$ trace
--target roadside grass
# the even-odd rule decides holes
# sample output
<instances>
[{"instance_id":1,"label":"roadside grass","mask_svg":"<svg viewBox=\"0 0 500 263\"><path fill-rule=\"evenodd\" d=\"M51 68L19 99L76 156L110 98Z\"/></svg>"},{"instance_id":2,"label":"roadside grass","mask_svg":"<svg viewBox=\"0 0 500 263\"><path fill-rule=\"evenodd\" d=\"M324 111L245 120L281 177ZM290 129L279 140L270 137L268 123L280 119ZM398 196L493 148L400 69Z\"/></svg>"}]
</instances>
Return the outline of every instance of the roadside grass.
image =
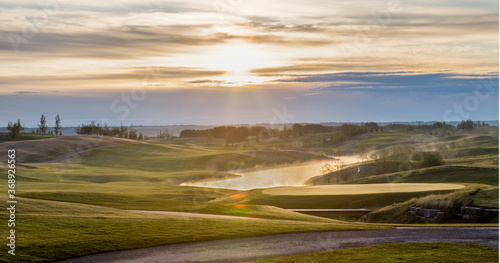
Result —
<instances>
[{"instance_id":1,"label":"roadside grass","mask_svg":"<svg viewBox=\"0 0 500 263\"><path fill-rule=\"evenodd\" d=\"M300 255L274 258L255 261L253 263L268 263L291 262L299 263L320 262L344 262L348 263L353 262L379 262L383 263L390 262L434 262L438 263L461 262L498 262L498 251L481 245L442 243L396 243L392 244L384 244L358 248Z\"/></svg>"},{"instance_id":2,"label":"roadside grass","mask_svg":"<svg viewBox=\"0 0 500 263\"><path fill-rule=\"evenodd\" d=\"M474 200L473 205L479 206L482 207L487 207L498 208L499 206L499 189L497 186L496 188L484 189L480 191L474 196Z\"/></svg>"},{"instance_id":3,"label":"roadside grass","mask_svg":"<svg viewBox=\"0 0 500 263\"><path fill-rule=\"evenodd\" d=\"M449 223L458 223L462 222L460 219L456 218L456 214L460 213L461 206L476 206L488 208L498 208L498 187L494 187L483 185L470 185L465 188L448 194L432 195L424 196L419 198L415 198L399 203L387 206L375 211L376 215L373 222L392 223L416 223L421 222L414 216L407 213L413 205L426 209L438 209L445 213L440 220ZM490 222L498 222L498 217L493 219ZM492 199L496 196L496 199Z\"/></svg>"},{"instance_id":4,"label":"roadside grass","mask_svg":"<svg viewBox=\"0 0 500 263\"><path fill-rule=\"evenodd\" d=\"M385 174L366 177L345 182L349 184L362 184L385 183L447 183L470 183L487 184L497 186L498 184L498 167L481 167L473 166L455 165L453 166L439 166L412 170Z\"/></svg>"}]
</instances>

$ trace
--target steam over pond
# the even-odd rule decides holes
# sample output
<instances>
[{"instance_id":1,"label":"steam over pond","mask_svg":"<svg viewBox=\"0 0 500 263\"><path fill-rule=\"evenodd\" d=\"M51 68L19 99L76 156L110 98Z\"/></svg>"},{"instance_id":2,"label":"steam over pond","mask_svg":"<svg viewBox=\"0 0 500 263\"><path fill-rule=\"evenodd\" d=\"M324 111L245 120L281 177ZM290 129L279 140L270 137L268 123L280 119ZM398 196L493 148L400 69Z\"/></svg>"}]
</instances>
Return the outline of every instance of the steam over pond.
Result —
<instances>
[{"instance_id":1,"label":"steam over pond","mask_svg":"<svg viewBox=\"0 0 500 263\"><path fill-rule=\"evenodd\" d=\"M256 169L241 171L231 171L232 174L238 175L241 177L206 181L191 182L180 184L187 186L193 186L242 190L247 190L259 188L268 188L282 186L304 186L304 182L310 178L322 174L322 167L329 160L324 160L320 161L316 161L299 164L294 164L287 166L282 166ZM359 158L346 156L340 158L346 165L358 162Z\"/></svg>"}]
</instances>

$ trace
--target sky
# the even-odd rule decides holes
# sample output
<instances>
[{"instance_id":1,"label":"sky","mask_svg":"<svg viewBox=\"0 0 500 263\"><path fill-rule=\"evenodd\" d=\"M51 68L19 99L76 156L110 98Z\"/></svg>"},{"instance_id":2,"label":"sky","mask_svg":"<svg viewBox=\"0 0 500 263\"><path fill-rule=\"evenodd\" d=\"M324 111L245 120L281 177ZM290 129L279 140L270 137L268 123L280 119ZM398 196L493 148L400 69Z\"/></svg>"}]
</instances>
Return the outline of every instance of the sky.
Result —
<instances>
[{"instance_id":1,"label":"sky","mask_svg":"<svg viewBox=\"0 0 500 263\"><path fill-rule=\"evenodd\" d=\"M140 125L275 123L389 121L416 121L498 120L499 24L498 1L482 0L472 1L458 0L374 0L294 0L274 1L252 0L186 0L182 1L132 0L117 1L75 0L20 1L3 0L0 5L0 127L18 119L27 127L36 126L43 112L49 121L59 113L63 126L73 126L94 120L113 125L122 123Z\"/></svg>"}]
</instances>

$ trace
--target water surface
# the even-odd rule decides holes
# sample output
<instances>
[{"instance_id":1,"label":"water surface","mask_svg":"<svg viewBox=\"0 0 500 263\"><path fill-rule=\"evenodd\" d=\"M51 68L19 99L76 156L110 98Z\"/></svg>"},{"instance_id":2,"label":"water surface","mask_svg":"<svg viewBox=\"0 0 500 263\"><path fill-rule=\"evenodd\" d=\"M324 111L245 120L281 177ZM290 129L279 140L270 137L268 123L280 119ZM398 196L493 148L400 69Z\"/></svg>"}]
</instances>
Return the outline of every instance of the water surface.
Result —
<instances>
[{"instance_id":1,"label":"water surface","mask_svg":"<svg viewBox=\"0 0 500 263\"><path fill-rule=\"evenodd\" d=\"M333 161L325 160L316 161L298 164L294 164L286 166L282 166L241 171L231 171L232 174L240 175L240 177L214 180L184 183L180 185L216 188L220 188L242 190L247 190L259 188L266 188L282 186L304 186L304 182L310 178L322 174L322 168L325 163ZM341 157L341 160L346 164L354 163L358 161L358 158L346 156L348 157Z\"/></svg>"}]
</instances>

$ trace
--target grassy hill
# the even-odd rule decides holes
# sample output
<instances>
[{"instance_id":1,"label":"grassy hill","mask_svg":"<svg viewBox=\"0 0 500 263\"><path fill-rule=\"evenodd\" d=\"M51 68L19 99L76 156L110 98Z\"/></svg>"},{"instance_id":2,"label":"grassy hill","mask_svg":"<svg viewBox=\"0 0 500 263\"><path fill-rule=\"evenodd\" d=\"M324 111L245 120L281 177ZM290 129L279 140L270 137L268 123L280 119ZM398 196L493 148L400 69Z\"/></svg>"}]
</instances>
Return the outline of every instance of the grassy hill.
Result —
<instances>
[{"instance_id":1,"label":"grassy hill","mask_svg":"<svg viewBox=\"0 0 500 263\"><path fill-rule=\"evenodd\" d=\"M67 156L74 153L87 150L101 147L105 147L137 143L137 141L125 139L100 136L63 136L41 135L34 135L30 136L22 136L23 140L17 141L0 142L0 152L6 151L9 149L16 149L16 161L22 163L30 163L51 161L60 158ZM4 162L6 161L6 157L2 156L0 161Z\"/></svg>"},{"instance_id":2,"label":"grassy hill","mask_svg":"<svg viewBox=\"0 0 500 263\"><path fill-rule=\"evenodd\" d=\"M220 140L208 141L204 138L177 139L173 141L148 141L143 143L108 137L93 137L67 136L0 143L0 151L16 148L16 187L19 204L19 232L24 234L19 241L20 261L51 261L91 253L186 242L292 232L379 229L389 226L344 222L304 215L288 211L282 208L366 208L377 209L397 203L416 202L429 195L444 196L456 194L456 190L439 190L372 193L368 194L304 195L267 195L262 188L248 191L182 186L178 184L184 181L226 177L233 169L250 169L258 167L280 165L325 158L321 142L332 134L311 134L299 137L274 138L258 143L251 140L228 147ZM374 160L346 167L344 171L354 174L351 183L458 183L463 184L480 183L480 190L469 192L473 204L487 207L498 206L493 200L498 196L498 154L494 152L497 135L461 134L457 136L437 137L422 133L405 131L385 131L357 136L336 146L335 150L356 155L363 152L376 153L387 151L390 158L385 166ZM446 156L446 165L427 168L412 166L401 166L400 160L393 158L409 146L418 147L417 152L431 149ZM261 220L245 220L190 218L132 213L130 209L205 213L260 218ZM67 162L42 164L32 163L53 160L73 153L103 146L107 147L86 152ZM7 220L7 211L0 211L0 220ZM7 193L7 184L0 184L0 192ZM7 167L0 167L0 173L7 174ZM5 256L0 256L0 260L6 260ZM358 175L357 166L362 169ZM6 195L0 195L5 201Z\"/></svg>"},{"instance_id":3,"label":"grassy hill","mask_svg":"<svg viewBox=\"0 0 500 263\"><path fill-rule=\"evenodd\" d=\"M462 166L458 165L451 166L441 166L418 169L372 176L362 178L349 181L344 183L351 184L361 184L384 183L463 183L476 183L494 185L498 185L498 168L492 167Z\"/></svg>"},{"instance_id":4,"label":"grassy hill","mask_svg":"<svg viewBox=\"0 0 500 263\"><path fill-rule=\"evenodd\" d=\"M312 185L338 183L338 178L346 178L339 183L375 183L394 182L395 179L405 177L399 182L453 182L482 183L498 185L498 176L494 176L496 168L498 172L498 134L462 134L450 136L438 137L431 135L406 131L389 131L381 133L372 133L359 136L348 143L352 151L357 149L359 156L366 160L352 165L348 165L334 172L309 179L306 183ZM425 170L426 167L438 164L426 164L421 159L426 152L442 157L447 168L437 168L441 170ZM409 175L421 174L420 180ZM337 147L341 149L346 146ZM428 174L427 178L423 174Z\"/></svg>"}]
</instances>

